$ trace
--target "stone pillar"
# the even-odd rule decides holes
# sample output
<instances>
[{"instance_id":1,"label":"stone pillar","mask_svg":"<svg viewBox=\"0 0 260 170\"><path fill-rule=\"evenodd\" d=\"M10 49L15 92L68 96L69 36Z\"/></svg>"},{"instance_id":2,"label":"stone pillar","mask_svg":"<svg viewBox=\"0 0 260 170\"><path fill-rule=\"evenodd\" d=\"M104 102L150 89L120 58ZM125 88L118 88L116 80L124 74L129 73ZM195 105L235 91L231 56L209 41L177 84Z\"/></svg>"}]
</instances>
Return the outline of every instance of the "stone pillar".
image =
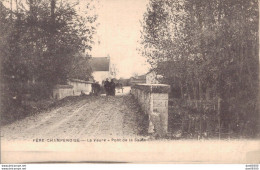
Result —
<instances>
[{"instance_id":1,"label":"stone pillar","mask_svg":"<svg viewBox=\"0 0 260 170\"><path fill-rule=\"evenodd\" d=\"M132 87L133 91L137 90L138 92L137 96L139 104L144 112L144 113L149 114L149 124L148 133L156 133L156 135L163 136L167 135L168 125L168 94L170 90L170 86L169 85L159 84L139 84ZM135 95L137 94L132 94Z\"/></svg>"},{"instance_id":2,"label":"stone pillar","mask_svg":"<svg viewBox=\"0 0 260 170\"><path fill-rule=\"evenodd\" d=\"M167 134L168 126L168 93L152 93L153 98L153 109L152 114L155 120L154 119L154 123L159 127L155 127L156 131L158 134L159 135L165 136Z\"/></svg>"}]
</instances>

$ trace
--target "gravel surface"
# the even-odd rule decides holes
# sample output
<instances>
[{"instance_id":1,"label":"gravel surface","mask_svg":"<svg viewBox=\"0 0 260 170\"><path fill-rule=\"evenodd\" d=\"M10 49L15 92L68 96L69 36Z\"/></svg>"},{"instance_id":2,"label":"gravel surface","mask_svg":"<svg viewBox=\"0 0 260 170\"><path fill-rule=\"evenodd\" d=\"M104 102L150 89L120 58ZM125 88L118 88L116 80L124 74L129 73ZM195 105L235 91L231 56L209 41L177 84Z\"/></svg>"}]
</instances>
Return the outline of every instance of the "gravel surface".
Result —
<instances>
[{"instance_id":1,"label":"gravel surface","mask_svg":"<svg viewBox=\"0 0 260 170\"><path fill-rule=\"evenodd\" d=\"M82 97L75 101L66 103L49 110L36 115L31 116L24 119L5 126L1 127L1 136L2 140L31 140L36 138L67 139L76 139L85 140L92 137L98 138L125 137L141 137L146 128L144 125L144 116L140 111L139 107L132 97L131 95L119 95L117 96L90 96Z\"/></svg>"}]
</instances>

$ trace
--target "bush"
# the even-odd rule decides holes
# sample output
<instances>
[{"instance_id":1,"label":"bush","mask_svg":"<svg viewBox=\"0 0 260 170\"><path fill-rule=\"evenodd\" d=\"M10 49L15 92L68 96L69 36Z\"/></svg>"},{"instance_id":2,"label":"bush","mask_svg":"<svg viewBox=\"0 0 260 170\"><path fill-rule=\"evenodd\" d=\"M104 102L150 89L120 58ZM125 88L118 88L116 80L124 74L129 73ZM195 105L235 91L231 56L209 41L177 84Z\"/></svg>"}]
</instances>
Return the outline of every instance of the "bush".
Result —
<instances>
[{"instance_id":1,"label":"bush","mask_svg":"<svg viewBox=\"0 0 260 170\"><path fill-rule=\"evenodd\" d=\"M215 100L201 101L195 100L187 101L189 100L174 99L170 99L169 104L169 131L173 133L177 131L181 131L182 137L187 138L235 138L239 138L243 137L248 138L256 137L257 133L257 120L255 119L256 115L250 117L246 116L242 118L237 115L241 115L241 113L236 112L235 108L230 107L229 103L222 101L220 105L220 115L218 115L218 104Z\"/></svg>"}]
</instances>

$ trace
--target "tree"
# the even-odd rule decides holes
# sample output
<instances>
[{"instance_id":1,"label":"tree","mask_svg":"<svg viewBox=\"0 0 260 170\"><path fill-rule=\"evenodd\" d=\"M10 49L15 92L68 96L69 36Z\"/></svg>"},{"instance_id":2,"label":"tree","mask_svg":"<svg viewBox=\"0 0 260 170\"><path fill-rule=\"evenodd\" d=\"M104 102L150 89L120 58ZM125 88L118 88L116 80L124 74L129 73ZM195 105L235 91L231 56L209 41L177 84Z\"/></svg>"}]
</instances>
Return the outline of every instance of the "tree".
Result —
<instances>
[{"instance_id":1,"label":"tree","mask_svg":"<svg viewBox=\"0 0 260 170\"><path fill-rule=\"evenodd\" d=\"M184 98L185 94L191 99L196 99L200 100L210 98L209 91L212 97L220 98L227 109L222 111L223 115L231 115L243 122L250 121L251 125L255 124L254 120L257 116L257 105L258 65L258 51L259 45L258 36L258 2L255 0L243 0L239 1L235 0L212 0L214 1L202 0L198 1L194 0L185 1L179 0L174 1L150 0L149 4L142 23L143 27L142 34L142 47L141 52L148 60L157 73L164 76L164 81L170 84L175 90L180 91L180 97Z\"/></svg>"},{"instance_id":2,"label":"tree","mask_svg":"<svg viewBox=\"0 0 260 170\"><path fill-rule=\"evenodd\" d=\"M81 55L76 55L73 59L72 64L69 66L68 71L69 69L68 78L71 78L83 80L87 80L87 81L92 77L91 72L92 74L92 70L89 63L89 58L85 57L84 57Z\"/></svg>"},{"instance_id":3,"label":"tree","mask_svg":"<svg viewBox=\"0 0 260 170\"><path fill-rule=\"evenodd\" d=\"M52 89L55 84L65 84L67 79L73 75L84 79L91 74L86 57L91 49L93 42L92 38L96 31L96 25L95 23L97 16L90 14L89 3L84 7L89 10L79 14L76 9L77 4L70 1L58 0L32 0L26 1L18 0L10 2L15 2L16 6L11 3L10 5L3 1L0 2L0 21L1 27L0 31L1 67L1 79L3 83L2 92L1 96L6 96L2 102L5 108L3 112L10 112L10 109L18 109L12 106L22 107L22 102L27 93L40 99L47 98L52 95ZM75 66L75 61L79 61L79 63L84 64L86 68L81 64L78 70L72 74L70 69ZM87 74L84 76L77 76L80 74ZM77 73L82 71L83 68L83 73Z\"/></svg>"},{"instance_id":4,"label":"tree","mask_svg":"<svg viewBox=\"0 0 260 170\"><path fill-rule=\"evenodd\" d=\"M6 57L6 62L10 62L18 67L23 67L18 70L15 68L17 72L12 74L16 75L23 74L24 81L37 81L44 82L50 86L60 83L65 83L68 76L70 67L74 61L74 57L79 55L84 51L90 51L92 43L93 43L92 38L95 31L94 23L96 19L96 16L91 16L85 17L78 15L75 9L76 4L73 4L68 1L63 1L62 3L58 0L39 0L35 1L28 1L22 4L21 4L19 12L7 11L11 14L14 14L12 19L14 28L12 34L10 34L10 47L13 48L8 50L11 53L10 58ZM8 64L2 64L7 67L2 69L6 72L10 69ZM12 73L7 73L5 74L9 75Z\"/></svg>"}]
</instances>

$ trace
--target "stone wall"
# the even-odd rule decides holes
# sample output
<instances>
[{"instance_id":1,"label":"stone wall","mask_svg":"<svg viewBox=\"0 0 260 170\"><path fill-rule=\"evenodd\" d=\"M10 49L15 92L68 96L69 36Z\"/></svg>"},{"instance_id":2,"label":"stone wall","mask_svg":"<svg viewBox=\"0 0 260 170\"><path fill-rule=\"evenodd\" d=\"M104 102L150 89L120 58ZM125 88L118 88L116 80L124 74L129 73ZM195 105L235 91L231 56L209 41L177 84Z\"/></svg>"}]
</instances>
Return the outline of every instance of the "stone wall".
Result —
<instances>
[{"instance_id":1,"label":"stone wall","mask_svg":"<svg viewBox=\"0 0 260 170\"><path fill-rule=\"evenodd\" d=\"M93 82L80 80L75 79L71 79L70 81L69 79L67 83L72 86L73 86L73 96L78 96L82 94L80 93L83 93L89 95L92 89L91 87L92 83Z\"/></svg>"},{"instance_id":2,"label":"stone wall","mask_svg":"<svg viewBox=\"0 0 260 170\"><path fill-rule=\"evenodd\" d=\"M56 85L53 89L53 98L57 99L59 100L64 98L68 96L73 96L73 86L69 85Z\"/></svg>"},{"instance_id":3,"label":"stone wall","mask_svg":"<svg viewBox=\"0 0 260 170\"><path fill-rule=\"evenodd\" d=\"M167 135L168 125L168 94L170 90L170 86L169 85L159 84L138 84L131 87L131 93L136 99L140 105L144 113L149 115L149 126L148 133L156 133L156 135L163 136Z\"/></svg>"}]
</instances>

